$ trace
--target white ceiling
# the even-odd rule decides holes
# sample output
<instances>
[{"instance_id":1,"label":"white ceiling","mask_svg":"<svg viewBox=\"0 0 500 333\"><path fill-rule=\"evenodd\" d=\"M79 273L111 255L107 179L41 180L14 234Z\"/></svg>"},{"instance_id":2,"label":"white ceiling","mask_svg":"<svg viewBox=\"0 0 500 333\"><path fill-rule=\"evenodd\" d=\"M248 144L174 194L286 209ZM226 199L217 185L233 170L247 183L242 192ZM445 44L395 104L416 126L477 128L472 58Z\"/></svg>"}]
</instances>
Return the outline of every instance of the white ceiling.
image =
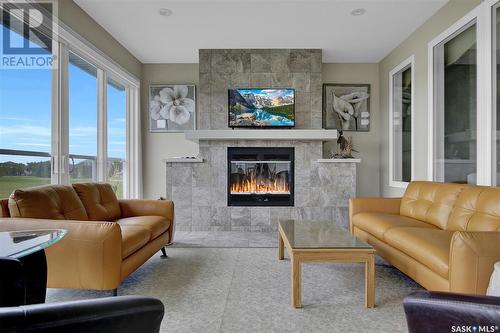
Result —
<instances>
[{"instance_id":1,"label":"white ceiling","mask_svg":"<svg viewBox=\"0 0 500 333\"><path fill-rule=\"evenodd\" d=\"M74 0L78 5L92 17L143 63L198 63L198 49L209 48L323 48L323 61L328 63L337 62L378 62L384 57L445 4L447 0L241 0L176 0L172 1L152 0ZM167 8L173 11L173 15L168 17L160 16L157 11L161 8ZM366 13L361 16L351 16L351 11L358 8L366 8Z\"/></svg>"}]
</instances>

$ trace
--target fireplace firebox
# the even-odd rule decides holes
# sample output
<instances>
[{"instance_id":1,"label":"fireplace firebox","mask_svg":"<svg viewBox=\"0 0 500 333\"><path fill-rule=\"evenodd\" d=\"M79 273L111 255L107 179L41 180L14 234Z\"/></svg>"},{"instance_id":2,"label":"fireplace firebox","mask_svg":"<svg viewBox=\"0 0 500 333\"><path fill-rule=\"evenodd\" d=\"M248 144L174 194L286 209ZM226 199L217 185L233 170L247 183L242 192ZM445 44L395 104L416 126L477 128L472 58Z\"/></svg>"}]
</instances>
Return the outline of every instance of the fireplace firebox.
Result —
<instances>
[{"instance_id":1,"label":"fireplace firebox","mask_svg":"<svg viewBox=\"0 0 500 333\"><path fill-rule=\"evenodd\" d=\"M228 206L294 206L294 148L283 147L228 147Z\"/></svg>"}]
</instances>

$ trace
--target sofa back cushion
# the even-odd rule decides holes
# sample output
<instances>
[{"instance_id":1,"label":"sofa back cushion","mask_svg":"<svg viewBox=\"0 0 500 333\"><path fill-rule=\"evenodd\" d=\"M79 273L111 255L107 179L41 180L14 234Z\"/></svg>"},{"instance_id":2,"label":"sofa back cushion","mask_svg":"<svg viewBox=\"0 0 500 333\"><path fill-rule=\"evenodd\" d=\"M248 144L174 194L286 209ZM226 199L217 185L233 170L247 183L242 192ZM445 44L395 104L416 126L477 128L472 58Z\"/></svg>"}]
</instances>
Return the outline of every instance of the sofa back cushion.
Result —
<instances>
[{"instance_id":1,"label":"sofa back cushion","mask_svg":"<svg viewBox=\"0 0 500 333\"><path fill-rule=\"evenodd\" d=\"M35 187L24 189L18 189L13 192L9 198L9 212L11 217L38 218L47 219L70 220L89 220L84 207L78 196L72 187L68 185L46 185L44 186Z\"/></svg>"},{"instance_id":2,"label":"sofa back cushion","mask_svg":"<svg viewBox=\"0 0 500 333\"><path fill-rule=\"evenodd\" d=\"M96 221L111 221L121 218L121 213L119 203L117 198L110 184L104 183L78 183L72 185L78 195L84 206L90 221L91 220Z\"/></svg>"},{"instance_id":3,"label":"sofa back cushion","mask_svg":"<svg viewBox=\"0 0 500 333\"><path fill-rule=\"evenodd\" d=\"M401 201L400 214L404 216L412 218L432 224L442 229L447 229L447 223L453 207L459 195L467 185L446 183L441 183L420 181L416 181L409 184Z\"/></svg>"},{"instance_id":4,"label":"sofa back cushion","mask_svg":"<svg viewBox=\"0 0 500 333\"><path fill-rule=\"evenodd\" d=\"M455 204L448 223L448 230L471 231L500 231L500 188L496 187L474 186L467 186L459 196Z\"/></svg>"}]
</instances>

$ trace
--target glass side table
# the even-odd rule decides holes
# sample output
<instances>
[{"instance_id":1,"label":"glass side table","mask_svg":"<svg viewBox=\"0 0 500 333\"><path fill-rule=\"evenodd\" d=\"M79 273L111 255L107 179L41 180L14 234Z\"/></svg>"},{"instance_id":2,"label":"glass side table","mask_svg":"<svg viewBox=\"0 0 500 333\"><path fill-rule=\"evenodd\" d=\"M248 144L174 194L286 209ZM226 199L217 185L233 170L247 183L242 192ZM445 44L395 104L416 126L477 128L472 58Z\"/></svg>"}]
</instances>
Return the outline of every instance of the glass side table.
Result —
<instances>
[{"instance_id":1,"label":"glass side table","mask_svg":"<svg viewBox=\"0 0 500 333\"><path fill-rule=\"evenodd\" d=\"M0 232L0 306L16 306L30 304L45 303L47 277L47 266L45 253L44 249L54 244L59 241L66 235L67 231L63 229L42 229L38 230L29 230Z\"/></svg>"}]
</instances>

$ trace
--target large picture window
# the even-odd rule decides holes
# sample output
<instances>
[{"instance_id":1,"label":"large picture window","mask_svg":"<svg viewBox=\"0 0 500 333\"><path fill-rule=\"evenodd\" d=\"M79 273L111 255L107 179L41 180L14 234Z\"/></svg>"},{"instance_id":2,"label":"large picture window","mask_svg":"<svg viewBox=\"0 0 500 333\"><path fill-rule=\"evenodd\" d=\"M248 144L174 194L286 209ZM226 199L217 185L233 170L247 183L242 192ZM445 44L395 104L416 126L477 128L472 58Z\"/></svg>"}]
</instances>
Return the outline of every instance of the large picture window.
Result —
<instances>
[{"instance_id":1,"label":"large picture window","mask_svg":"<svg viewBox=\"0 0 500 333\"><path fill-rule=\"evenodd\" d=\"M413 170L413 113L414 57L412 56L393 69L389 74L390 82L389 93L390 91L390 117L389 121L390 133L390 159L389 164L390 182L390 186L397 187L406 187L408 183L412 180Z\"/></svg>"},{"instance_id":2,"label":"large picture window","mask_svg":"<svg viewBox=\"0 0 500 333\"><path fill-rule=\"evenodd\" d=\"M455 183L487 185L491 182L490 172L485 170L485 165L491 162L487 152L491 147L491 131L486 130L491 124L491 107L487 106L488 94L487 79L488 61L485 57L487 44L484 37L485 31L483 8L479 5L429 43L428 83L429 89L429 169L428 174L430 180Z\"/></svg>"},{"instance_id":3,"label":"large picture window","mask_svg":"<svg viewBox=\"0 0 500 333\"><path fill-rule=\"evenodd\" d=\"M52 159L51 143L52 123L52 70L48 68L31 69L23 68L0 68L0 198L7 198L15 188L35 186L51 183ZM29 42L20 33L19 29L11 29L2 22L1 31L2 36L9 35L12 43L22 45ZM15 26L19 26L20 22L11 16L9 23Z\"/></svg>"},{"instance_id":4,"label":"large picture window","mask_svg":"<svg viewBox=\"0 0 500 333\"><path fill-rule=\"evenodd\" d=\"M470 23L434 47L434 77L435 147L434 168L435 180L456 183L477 183L477 131L476 127L477 115L477 51L476 38L477 30L475 21Z\"/></svg>"},{"instance_id":5,"label":"large picture window","mask_svg":"<svg viewBox=\"0 0 500 333\"><path fill-rule=\"evenodd\" d=\"M73 53L69 53L69 129L68 133L69 137L69 177L71 183L97 181L97 153L98 145L97 141L98 125L98 103L97 68Z\"/></svg>"},{"instance_id":6,"label":"large picture window","mask_svg":"<svg viewBox=\"0 0 500 333\"><path fill-rule=\"evenodd\" d=\"M139 80L125 71L79 36L61 26L55 26L50 14L39 8L43 18L38 33L51 40L52 50L46 51L56 59L52 67L31 69L23 68L0 69L0 198L8 197L14 189L45 184L68 184L78 182L109 181L119 198L136 198L141 196L139 154L140 123L139 118ZM33 41L25 41L22 35L24 15L16 15L23 12L15 9L12 15L7 14L8 20L2 20L1 36L8 36L12 45L32 45ZM50 39L47 30L52 32Z\"/></svg>"},{"instance_id":7,"label":"large picture window","mask_svg":"<svg viewBox=\"0 0 500 333\"><path fill-rule=\"evenodd\" d=\"M126 139L127 135L126 128L126 90L123 86L111 79L108 79L107 86L107 170L106 174L107 180L115 190L118 197L122 197L126 196L125 189L127 188L126 183L127 178L126 175L128 171L126 167L127 166L126 159Z\"/></svg>"}]
</instances>

